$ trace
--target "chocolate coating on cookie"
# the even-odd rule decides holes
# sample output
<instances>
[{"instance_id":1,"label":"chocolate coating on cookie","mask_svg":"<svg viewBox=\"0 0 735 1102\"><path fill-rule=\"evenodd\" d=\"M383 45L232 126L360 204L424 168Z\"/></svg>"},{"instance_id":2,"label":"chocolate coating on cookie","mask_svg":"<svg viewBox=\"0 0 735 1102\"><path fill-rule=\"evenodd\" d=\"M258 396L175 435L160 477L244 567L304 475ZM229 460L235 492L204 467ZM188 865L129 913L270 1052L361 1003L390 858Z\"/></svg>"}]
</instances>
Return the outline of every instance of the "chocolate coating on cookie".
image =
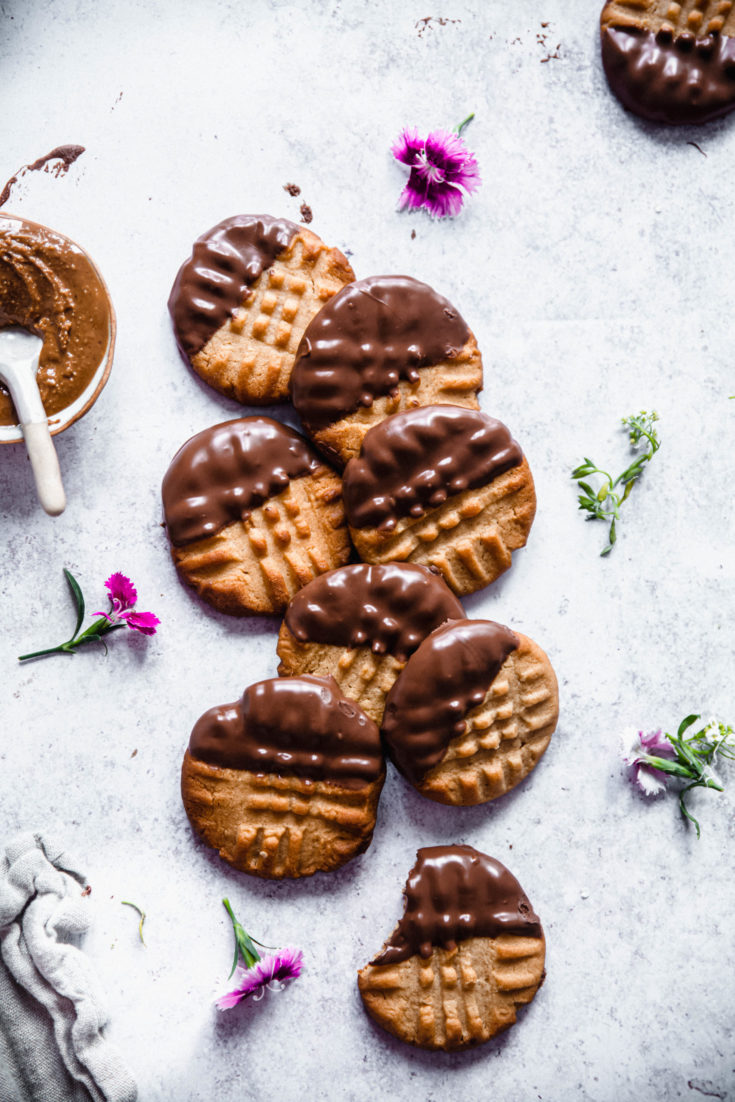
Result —
<instances>
[{"instance_id":1,"label":"chocolate coating on cookie","mask_svg":"<svg viewBox=\"0 0 735 1102\"><path fill-rule=\"evenodd\" d=\"M306 475L321 466L321 461L300 435L284 425L264 416L229 421L200 432L185 443L175 456L164 477L162 489L165 520L172 544L181 546L213 535L228 524L245 518L249 511L285 489L291 479Z\"/></svg>"},{"instance_id":2,"label":"chocolate coating on cookie","mask_svg":"<svg viewBox=\"0 0 735 1102\"><path fill-rule=\"evenodd\" d=\"M389 532L403 516L420 517L428 510L440 506L450 496L489 483L523 460L522 452L505 425L479 411L450 405L423 407L393 416L374 426L365 437L360 456L348 462L344 475L344 500L348 522L353 528L374 527Z\"/></svg>"},{"instance_id":3,"label":"chocolate coating on cookie","mask_svg":"<svg viewBox=\"0 0 735 1102\"><path fill-rule=\"evenodd\" d=\"M43 339L37 376L40 394L47 415L56 414L69 406L82 395L104 358L110 341L111 309L108 295L100 276L84 251L67 238L44 226L10 216L0 215L0 330L8 326L21 326ZM15 424L18 419L9 394L0 387L0 425Z\"/></svg>"},{"instance_id":4,"label":"chocolate coating on cookie","mask_svg":"<svg viewBox=\"0 0 735 1102\"><path fill-rule=\"evenodd\" d=\"M735 106L735 39L724 35L708 35L699 39L687 31L677 35L665 29L654 32L631 27L607 27L602 30L602 58L605 74L612 90L625 107L648 120L676 125L705 122L730 112Z\"/></svg>"},{"instance_id":5,"label":"chocolate coating on cookie","mask_svg":"<svg viewBox=\"0 0 735 1102\"><path fill-rule=\"evenodd\" d=\"M227 322L250 295L252 287L264 270L272 266L277 257L287 249L300 228L291 221L264 215L239 215L223 221L199 237L193 246L191 258L182 265L173 284L168 303L178 346L184 358L190 359L200 351L216 331Z\"/></svg>"},{"instance_id":6,"label":"chocolate coating on cookie","mask_svg":"<svg viewBox=\"0 0 735 1102\"><path fill-rule=\"evenodd\" d=\"M231 769L323 780L345 788L360 788L375 781L383 774L383 760L378 728L356 704L344 697L333 679L305 676L296 678L274 678L249 686L239 702L210 709L195 723L188 748L192 757L210 764Z\"/></svg>"},{"instance_id":7,"label":"chocolate coating on cookie","mask_svg":"<svg viewBox=\"0 0 735 1102\"><path fill-rule=\"evenodd\" d=\"M464 732L466 713L481 703L509 654L520 646L518 638L509 628L488 620L466 620L448 622L428 636L411 657L387 697L382 730L391 758L410 782L417 783L443 759L450 741Z\"/></svg>"},{"instance_id":8,"label":"chocolate coating on cookie","mask_svg":"<svg viewBox=\"0 0 735 1102\"><path fill-rule=\"evenodd\" d=\"M471 335L468 327L456 309L443 297L426 284L405 276L378 276L354 282L335 295L309 324L299 347L291 381L292 400L305 425L314 432L341 419L362 406L370 406L375 398L394 392L400 380L417 381L419 369L454 358Z\"/></svg>"},{"instance_id":9,"label":"chocolate coating on cookie","mask_svg":"<svg viewBox=\"0 0 735 1102\"><path fill-rule=\"evenodd\" d=\"M285 617L286 627L298 641L348 647L370 646L376 654L390 653L404 661L433 630L448 620L464 619L464 610L458 599L453 595L440 575L422 566L398 563L381 565L354 564L337 569L316 578L296 594L289 605Z\"/></svg>"},{"instance_id":10,"label":"chocolate coating on cookie","mask_svg":"<svg viewBox=\"0 0 735 1102\"><path fill-rule=\"evenodd\" d=\"M428 958L434 947L452 949L461 941L474 937L492 938L508 934L538 938L543 936L541 924L516 878L499 862L468 845L447 845L420 849L405 888L405 912L384 949L372 963L380 965L397 963L415 955Z\"/></svg>"}]
</instances>

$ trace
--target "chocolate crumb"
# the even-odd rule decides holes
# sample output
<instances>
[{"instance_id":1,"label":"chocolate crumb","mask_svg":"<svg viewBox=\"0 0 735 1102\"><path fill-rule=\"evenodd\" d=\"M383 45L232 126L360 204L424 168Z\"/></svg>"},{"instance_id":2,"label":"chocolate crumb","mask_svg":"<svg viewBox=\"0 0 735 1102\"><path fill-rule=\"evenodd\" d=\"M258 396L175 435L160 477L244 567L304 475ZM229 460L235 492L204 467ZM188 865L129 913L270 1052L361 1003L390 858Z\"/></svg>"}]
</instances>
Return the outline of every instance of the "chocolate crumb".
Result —
<instances>
[{"instance_id":1,"label":"chocolate crumb","mask_svg":"<svg viewBox=\"0 0 735 1102\"><path fill-rule=\"evenodd\" d=\"M413 241L416 237L416 233L415 229L412 229L411 234L411 238Z\"/></svg>"},{"instance_id":2,"label":"chocolate crumb","mask_svg":"<svg viewBox=\"0 0 735 1102\"><path fill-rule=\"evenodd\" d=\"M136 756L138 752L137 748L135 749L134 749L130 756L132 758L131 759L135 757Z\"/></svg>"},{"instance_id":3,"label":"chocolate crumb","mask_svg":"<svg viewBox=\"0 0 735 1102\"><path fill-rule=\"evenodd\" d=\"M425 17L416 21L415 27L418 31L418 37L422 39L425 32L432 29L434 24L443 27L450 24L458 24L463 21L460 19L454 19L442 17Z\"/></svg>"},{"instance_id":4,"label":"chocolate crumb","mask_svg":"<svg viewBox=\"0 0 735 1102\"><path fill-rule=\"evenodd\" d=\"M92 890L91 885L87 885L83 890L81 894L83 898L90 895Z\"/></svg>"},{"instance_id":5,"label":"chocolate crumb","mask_svg":"<svg viewBox=\"0 0 735 1102\"><path fill-rule=\"evenodd\" d=\"M290 195L295 197L301 194L301 190L299 186L293 183L288 183L283 185L283 189Z\"/></svg>"},{"instance_id":6,"label":"chocolate crumb","mask_svg":"<svg viewBox=\"0 0 735 1102\"><path fill-rule=\"evenodd\" d=\"M304 202L300 207L301 221L307 224L312 222L313 218L313 213L309 205Z\"/></svg>"}]
</instances>

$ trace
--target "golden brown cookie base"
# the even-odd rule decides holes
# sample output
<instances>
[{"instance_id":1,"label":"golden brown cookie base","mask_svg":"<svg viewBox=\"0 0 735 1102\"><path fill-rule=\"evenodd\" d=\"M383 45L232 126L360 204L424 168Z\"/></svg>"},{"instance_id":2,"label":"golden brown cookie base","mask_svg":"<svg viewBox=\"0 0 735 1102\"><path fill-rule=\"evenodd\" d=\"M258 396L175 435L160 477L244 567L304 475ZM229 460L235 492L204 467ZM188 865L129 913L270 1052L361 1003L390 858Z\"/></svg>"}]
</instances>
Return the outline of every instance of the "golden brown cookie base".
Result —
<instances>
[{"instance_id":1,"label":"golden brown cookie base","mask_svg":"<svg viewBox=\"0 0 735 1102\"><path fill-rule=\"evenodd\" d=\"M511 552L525 545L535 515L536 497L532 476L525 457L520 466L511 469L487 485L452 496L441 506L428 512L419 518L402 518L390 533L370 528L353 528L349 533L362 560L372 563L409 562L437 568L455 593L461 596L477 591L492 582L511 566Z\"/></svg>"},{"instance_id":2,"label":"golden brown cookie base","mask_svg":"<svg viewBox=\"0 0 735 1102\"><path fill-rule=\"evenodd\" d=\"M230 524L211 537L179 547L172 546L172 556L182 578L197 591L202 598L220 611L234 615L265 614L282 611L296 591L317 575L348 562L351 550L345 523L341 494L341 479L326 467L320 467L309 475L293 480L285 490L251 511L247 519Z\"/></svg>"},{"instance_id":3,"label":"golden brown cookie base","mask_svg":"<svg viewBox=\"0 0 735 1102\"><path fill-rule=\"evenodd\" d=\"M538 762L547 748L558 721L558 688L556 676L546 654L535 642L516 631L520 645L506 660L481 704L468 713L464 733L450 742L445 757L415 786L421 794L439 803L463 806L484 803L503 795L525 778Z\"/></svg>"},{"instance_id":4,"label":"golden brown cookie base","mask_svg":"<svg viewBox=\"0 0 735 1102\"><path fill-rule=\"evenodd\" d=\"M252 286L252 293L232 319L218 329L191 361L192 366L204 381L225 395L245 404L260 405L287 400L289 382L297 348L308 324L325 303L344 286L354 280L354 272L340 250L328 248L312 231L303 228L293 239L288 250L280 255Z\"/></svg>"},{"instance_id":5,"label":"golden brown cookie base","mask_svg":"<svg viewBox=\"0 0 735 1102\"><path fill-rule=\"evenodd\" d=\"M384 774L374 784L348 789L324 782L223 768L194 759L187 749L182 766L181 789L184 806L193 827L224 861L249 874L270 879L306 877L320 871L333 871L366 849L371 841Z\"/></svg>"},{"instance_id":6,"label":"golden brown cookie base","mask_svg":"<svg viewBox=\"0 0 735 1102\"><path fill-rule=\"evenodd\" d=\"M405 664L389 654L377 655L367 646L351 648L296 640L284 622L280 629L277 646L277 654L281 660L278 670L279 676L295 676L307 674L323 677L332 676L345 696L357 703L364 712L380 726L382 719L387 695Z\"/></svg>"},{"instance_id":7,"label":"golden brown cookie base","mask_svg":"<svg viewBox=\"0 0 735 1102\"><path fill-rule=\"evenodd\" d=\"M504 935L496 938L473 938L460 942L455 950L434 948L427 959L415 955L400 963L381 965L369 964L358 973L358 986L367 1011L380 1026L403 1041L426 1049L456 1050L483 1043L515 1023L517 1007L531 1002L544 978L545 939Z\"/></svg>"},{"instance_id":8,"label":"golden brown cookie base","mask_svg":"<svg viewBox=\"0 0 735 1102\"><path fill-rule=\"evenodd\" d=\"M363 439L370 428L392 415L415 408L438 404L448 404L479 410L477 394L483 387L482 359L475 339L472 335L455 358L418 370L419 379L414 383L404 380L399 381L396 394L376 398L369 407L363 407L323 429L308 433L325 452L343 464L359 454Z\"/></svg>"},{"instance_id":9,"label":"golden brown cookie base","mask_svg":"<svg viewBox=\"0 0 735 1102\"><path fill-rule=\"evenodd\" d=\"M671 0L611 0L603 6L600 20L602 30L609 28L635 28L648 31L670 30L675 36L687 31L701 38L710 34L735 34L735 6L731 0L682 0L678 2Z\"/></svg>"}]
</instances>

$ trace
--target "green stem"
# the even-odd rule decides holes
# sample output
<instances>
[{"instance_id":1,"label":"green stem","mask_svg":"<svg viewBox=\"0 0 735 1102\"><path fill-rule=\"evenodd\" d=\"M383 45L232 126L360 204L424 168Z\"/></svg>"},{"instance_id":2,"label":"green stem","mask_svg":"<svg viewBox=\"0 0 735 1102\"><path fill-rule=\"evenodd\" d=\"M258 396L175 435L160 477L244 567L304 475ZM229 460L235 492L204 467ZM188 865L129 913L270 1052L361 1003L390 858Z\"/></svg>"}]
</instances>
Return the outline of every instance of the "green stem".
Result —
<instances>
[{"instance_id":1,"label":"green stem","mask_svg":"<svg viewBox=\"0 0 735 1102\"><path fill-rule=\"evenodd\" d=\"M73 655L77 647L100 639L109 632L125 627L123 623L110 624L105 618L100 618L93 623L83 634L54 647L30 653L18 657L19 662L53 654L62 653Z\"/></svg>"},{"instance_id":2,"label":"green stem","mask_svg":"<svg viewBox=\"0 0 735 1102\"><path fill-rule=\"evenodd\" d=\"M465 118L459 125L456 129L456 133L460 137L463 131L475 117L475 113L473 112Z\"/></svg>"}]
</instances>

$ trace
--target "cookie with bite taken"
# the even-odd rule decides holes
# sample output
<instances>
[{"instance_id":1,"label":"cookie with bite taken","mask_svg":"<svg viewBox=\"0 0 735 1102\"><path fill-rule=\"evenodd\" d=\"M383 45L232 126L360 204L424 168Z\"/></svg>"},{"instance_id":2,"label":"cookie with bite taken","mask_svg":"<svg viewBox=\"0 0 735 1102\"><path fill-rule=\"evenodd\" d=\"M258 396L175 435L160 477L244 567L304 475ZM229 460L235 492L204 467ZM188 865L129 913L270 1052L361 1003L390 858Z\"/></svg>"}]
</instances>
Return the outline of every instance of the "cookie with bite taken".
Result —
<instances>
[{"instance_id":1,"label":"cookie with bite taken","mask_svg":"<svg viewBox=\"0 0 735 1102\"><path fill-rule=\"evenodd\" d=\"M376 958L358 972L358 986L365 1008L377 1024L403 1041L426 1049L457 1050L480 1044L516 1023L517 1008L532 1001L545 977L545 940L541 924L517 879L501 863L467 845L445 845L420 849L404 890L404 915Z\"/></svg>"}]
</instances>

